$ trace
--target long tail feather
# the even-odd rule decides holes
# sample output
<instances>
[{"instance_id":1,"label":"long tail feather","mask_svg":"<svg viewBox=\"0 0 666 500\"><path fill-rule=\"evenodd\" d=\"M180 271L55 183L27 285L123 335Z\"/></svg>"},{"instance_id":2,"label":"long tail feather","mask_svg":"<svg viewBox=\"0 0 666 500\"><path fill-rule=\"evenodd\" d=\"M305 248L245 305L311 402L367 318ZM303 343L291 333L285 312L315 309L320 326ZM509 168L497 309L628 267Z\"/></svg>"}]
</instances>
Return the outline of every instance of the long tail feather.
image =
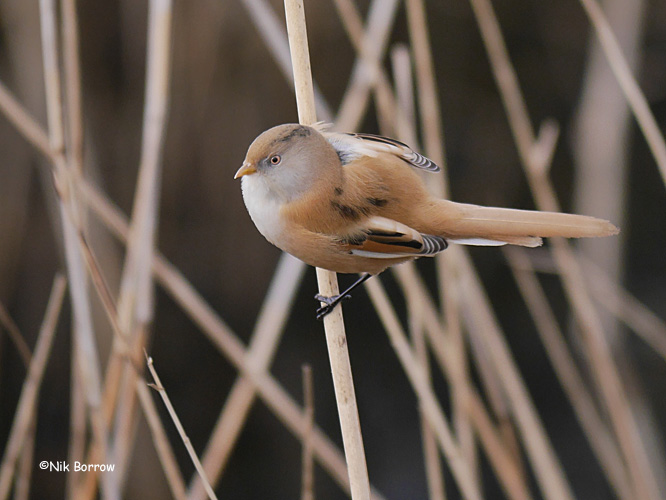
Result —
<instances>
[{"instance_id":1,"label":"long tail feather","mask_svg":"<svg viewBox=\"0 0 666 500\"><path fill-rule=\"evenodd\" d=\"M543 243L542 237L522 236L514 236L502 235L500 239L492 239L473 237L474 238L462 237L451 237L447 238L447 242L461 245L474 246L502 246L507 244L518 245L532 248L541 246Z\"/></svg>"},{"instance_id":2,"label":"long tail feather","mask_svg":"<svg viewBox=\"0 0 666 500\"><path fill-rule=\"evenodd\" d=\"M445 219L440 221L445 233L443 236L451 241L481 239L525 246L537 246L541 244L540 237L552 237L556 236L570 238L611 236L618 233L619 229L608 221L587 216L559 213L498 208L448 202L444 211Z\"/></svg>"}]
</instances>

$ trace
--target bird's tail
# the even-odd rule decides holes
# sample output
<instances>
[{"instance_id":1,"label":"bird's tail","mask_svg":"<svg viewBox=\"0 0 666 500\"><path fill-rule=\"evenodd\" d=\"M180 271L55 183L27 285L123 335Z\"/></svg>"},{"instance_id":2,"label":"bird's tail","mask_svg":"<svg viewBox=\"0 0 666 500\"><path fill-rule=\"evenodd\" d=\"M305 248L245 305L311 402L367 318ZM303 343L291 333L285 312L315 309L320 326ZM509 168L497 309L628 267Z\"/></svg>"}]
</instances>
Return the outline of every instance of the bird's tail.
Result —
<instances>
[{"instance_id":1,"label":"bird's tail","mask_svg":"<svg viewBox=\"0 0 666 500\"><path fill-rule=\"evenodd\" d=\"M442 216L437 226L444 229L442 236L454 243L477 245L496 245L511 244L532 247L541 246L543 237L561 237L570 238L611 236L618 233L619 229L608 221L587 216L558 213L487 207L443 201L446 205L443 210L437 210Z\"/></svg>"}]
</instances>

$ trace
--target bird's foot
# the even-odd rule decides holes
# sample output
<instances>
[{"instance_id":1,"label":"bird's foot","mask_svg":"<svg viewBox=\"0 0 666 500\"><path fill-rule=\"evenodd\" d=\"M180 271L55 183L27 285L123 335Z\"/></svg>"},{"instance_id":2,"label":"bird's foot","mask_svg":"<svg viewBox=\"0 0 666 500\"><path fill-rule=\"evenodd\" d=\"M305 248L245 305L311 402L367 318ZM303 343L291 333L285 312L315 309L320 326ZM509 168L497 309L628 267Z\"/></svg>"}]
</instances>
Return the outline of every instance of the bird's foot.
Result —
<instances>
[{"instance_id":1,"label":"bird's foot","mask_svg":"<svg viewBox=\"0 0 666 500\"><path fill-rule=\"evenodd\" d=\"M351 299L351 295L347 293L337 295L330 297L324 296L320 294L317 294L313 297L320 302L325 304L316 310L316 318L321 321L327 315L340 303L345 300Z\"/></svg>"}]
</instances>

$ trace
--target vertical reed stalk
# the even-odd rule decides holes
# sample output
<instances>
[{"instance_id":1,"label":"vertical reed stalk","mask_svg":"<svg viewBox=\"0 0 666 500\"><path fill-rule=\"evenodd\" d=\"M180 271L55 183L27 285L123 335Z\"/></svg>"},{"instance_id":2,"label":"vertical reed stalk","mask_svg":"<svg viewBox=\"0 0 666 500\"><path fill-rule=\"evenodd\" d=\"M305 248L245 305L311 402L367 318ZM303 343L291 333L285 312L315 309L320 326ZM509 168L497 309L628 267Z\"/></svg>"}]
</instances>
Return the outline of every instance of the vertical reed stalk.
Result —
<instances>
[{"instance_id":1,"label":"vertical reed stalk","mask_svg":"<svg viewBox=\"0 0 666 500\"><path fill-rule=\"evenodd\" d=\"M629 105L641 129L656 162L663 181L666 185L666 143L648 103L635 78L612 29L596 0L579 0L589 18L591 23L597 34L601 47L604 52Z\"/></svg>"},{"instance_id":2,"label":"vertical reed stalk","mask_svg":"<svg viewBox=\"0 0 666 500\"><path fill-rule=\"evenodd\" d=\"M357 406L341 306L338 306L324 318L324 325L343 440L348 469L352 500L367 500L370 496L370 489ZM304 9L302 0L285 0L285 10L294 74L295 89L299 120L302 124L310 125L316 122L316 115L305 20ZM336 273L318 268L316 272L319 285L319 292L325 296L334 296L339 294Z\"/></svg>"},{"instance_id":3,"label":"vertical reed stalk","mask_svg":"<svg viewBox=\"0 0 666 500\"><path fill-rule=\"evenodd\" d=\"M163 147L168 117L171 64L172 26L172 0L150 0L149 5L143 123L143 135L139 171L128 240L126 257L122 275L118 305L118 322L133 353L133 359L137 361L147 339L148 327L153 317L153 290L151 262L156 239L159 214L159 200ZM118 463L121 479L125 476L127 456L131 448L131 432L136 418L135 405L137 374L134 366L126 364L121 372L120 367L107 371L118 377L122 376L122 381L107 376L108 388L121 384L115 426L115 440L114 455ZM114 339L114 353L111 363L120 363L118 339Z\"/></svg>"},{"instance_id":4,"label":"vertical reed stalk","mask_svg":"<svg viewBox=\"0 0 666 500\"><path fill-rule=\"evenodd\" d=\"M312 447L312 431L314 427L314 416L315 412L314 405L314 395L312 369L309 365L302 366L303 389L304 409L306 422L306 426L304 430L304 436L302 442L303 449L302 456L302 477L301 500L314 500L314 467Z\"/></svg>"},{"instance_id":5,"label":"vertical reed stalk","mask_svg":"<svg viewBox=\"0 0 666 500\"><path fill-rule=\"evenodd\" d=\"M59 212L63 235L70 293L73 311L73 331L76 338L75 344L78 348L75 354L83 375L84 386L95 441L102 451L101 456L107 457L106 443L108 436L107 424L100 409L101 399L101 373L91 315L85 266L79 245L78 229L81 221L71 171L67 166L64 154L65 149L63 111L60 71L58 55L57 29L54 0L40 0L40 15L48 127L49 148L55 155L55 164L54 181L58 197ZM119 499L120 495L118 486L113 475L104 475L104 495L111 500Z\"/></svg>"}]
</instances>

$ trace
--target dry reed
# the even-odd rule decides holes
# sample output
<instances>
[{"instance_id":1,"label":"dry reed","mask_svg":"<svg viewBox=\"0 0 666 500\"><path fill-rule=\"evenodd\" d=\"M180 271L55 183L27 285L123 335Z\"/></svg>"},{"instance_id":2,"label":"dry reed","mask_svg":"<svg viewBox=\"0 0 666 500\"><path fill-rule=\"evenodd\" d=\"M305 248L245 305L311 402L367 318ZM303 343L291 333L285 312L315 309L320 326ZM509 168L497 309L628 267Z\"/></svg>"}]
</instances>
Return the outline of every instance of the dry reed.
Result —
<instances>
[{"instance_id":1,"label":"dry reed","mask_svg":"<svg viewBox=\"0 0 666 500\"><path fill-rule=\"evenodd\" d=\"M614 430L632 479L634 494L641 498L657 498L658 494L653 474L633 416L616 366L612 358L596 309L592 303L584 281L582 271L569 246L563 239L552 239L554 257L559 269L572 309L581 328L585 345L599 393L609 413ZM491 5L487 0L472 1L496 80L504 103L520 157L538 208L542 210L561 211L548 177L547 160L551 154L539 155L539 150L543 149L542 136L536 139L530 123L527 108Z\"/></svg>"},{"instance_id":2,"label":"dry reed","mask_svg":"<svg viewBox=\"0 0 666 500\"><path fill-rule=\"evenodd\" d=\"M337 307L324 318L324 326L336 397L351 491L351 495L354 500L366 500L370 498L370 487L358 413L341 305ZM317 122L316 115L303 1L299 0L285 0L285 13L293 68L296 99L300 124L311 125ZM336 273L318 267L316 271L320 294L330 297L339 295Z\"/></svg>"},{"instance_id":3,"label":"dry reed","mask_svg":"<svg viewBox=\"0 0 666 500\"><path fill-rule=\"evenodd\" d=\"M203 481L204 487L208 495L211 500L217 500L217 497L209 483L202 465L192 445L168 396L154 367L152 358L146 356L147 366L154 381L151 387L157 391L162 399L177 430L198 473ZM184 491L184 483L179 483L177 491L180 493ZM167 473L172 467L166 469ZM174 463L173 459L171 462Z\"/></svg>"},{"instance_id":4,"label":"dry reed","mask_svg":"<svg viewBox=\"0 0 666 500\"><path fill-rule=\"evenodd\" d=\"M39 393L60 313L66 288L66 281L63 276L57 275L54 280L53 287L35 349L28 368L28 373L25 379L5 449L3 459L0 465L0 498L4 500L8 497L11 487L18 458L25 443L27 434L34 423Z\"/></svg>"},{"instance_id":5,"label":"dry reed","mask_svg":"<svg viewBox=\"0 0 666 500\"><path fill-rule=\"evenodd\" d=\"M254 373L267 371L274 356L297 288L300 283L305 267L304 263L287 254L283 254L277 267L255 327L247 352L247 364ZM212 432L202 459L202 464L212 484L216 484L233 449L243 427L256 396L256 390L251 380L239 375L229 394ZM205 493L201 479L197 476L193 479L188 497L193 500L202 499Z\"/></svg>"},{"instance_id":6,"label":"dry reed","mask_svg":"<svg viewBox=\"0 0 666 500\"><path fill-rule=\"evenodd\" d=\"M302 475L301 500L314 500L315 496L314 491L314 465L312 449L312 430L314 426L315 409L314 404L314 395L312 370L309 365L302 366L303 384L303 391L304 409L306 420L306 426L304 430L302 460Z\"/></svg>"}]
</instances>

